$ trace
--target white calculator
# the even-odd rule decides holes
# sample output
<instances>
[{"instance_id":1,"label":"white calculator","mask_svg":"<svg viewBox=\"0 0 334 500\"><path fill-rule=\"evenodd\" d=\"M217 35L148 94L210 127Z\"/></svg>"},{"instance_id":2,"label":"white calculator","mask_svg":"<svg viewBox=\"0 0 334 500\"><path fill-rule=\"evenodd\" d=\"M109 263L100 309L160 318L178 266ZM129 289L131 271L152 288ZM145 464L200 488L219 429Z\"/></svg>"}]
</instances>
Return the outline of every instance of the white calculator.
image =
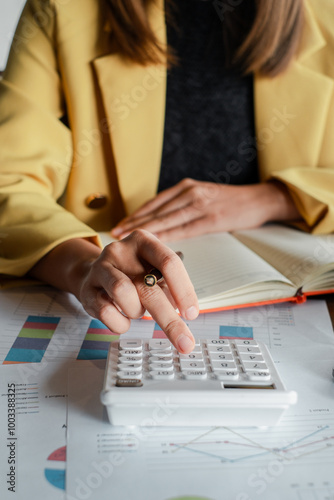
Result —
<instances>
[{"instance_id":1,"label":"white calculator","mask_svg":"<svg viewBox=\"0 0 334 500\"><path fill-rule=\"evenodd\" d=\"M298 399L296 393L285 389L266 346L262 343L249 339L206 339L197 340L194 350L189 354L180 354L167 339L122 339L110 344L103 390L101 394L101 401L106 406L110 422L114 425L164 426L269 426L277 424L284 411Z\"/></svg>"}]
</instances>

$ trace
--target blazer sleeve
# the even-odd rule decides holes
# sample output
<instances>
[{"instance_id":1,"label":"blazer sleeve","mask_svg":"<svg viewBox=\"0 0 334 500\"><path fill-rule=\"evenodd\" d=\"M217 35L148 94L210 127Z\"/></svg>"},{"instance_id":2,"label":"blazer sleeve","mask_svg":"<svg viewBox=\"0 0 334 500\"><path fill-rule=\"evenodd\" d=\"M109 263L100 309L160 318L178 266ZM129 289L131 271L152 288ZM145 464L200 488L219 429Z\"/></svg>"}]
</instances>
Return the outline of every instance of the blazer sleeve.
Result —
<instances>
[{"instance_id":1,"label":"blazer sleeve","mask_svg":"<svg viewBox=\"0 0 334 500\"><path fill-rule=\"evenodd\" d=\"M301 167L297 167L281 171L273 175L274 178L284 183L288 189L303 220L292 224L303 230L316 234L326 234L334 232L334 165L333 168L319 169Z\"/></svg>"},{"instance_id":2,"label":"blazer sleeve","mask_svg":"<svg viewBox=\"0 0 334 500\"><path fill-rule=\"evenodd\" d=\"M284 183L288 189L302 217L302 222L295 223L294 225L305 231L315 234L326 234L334 232L334 119L334 82L331 80L332 92L332 96L328 104L327 113L327 117L324 121L323 125L322 136L317 161L311 166L296 166L271 173L273 178ZM298 150L303 148L303 139L302 134L300 134ZM304 118L306 121L311 118L306 114ZM333 50L330 50L331 55L333 58Z\"/></svg>"},{"instance_id":3,"label":"blazer sleeve","mask_svg":"<svg viewBox=\"0 0 334 500\"><path fill-rule=\"evenodd\" d=\"M71 167L73 151L71 130L60 120L65 113L64 96L57 59L54 28L55 24L55 12L47 0L28 0L20 19L13 41L6 69L0 86L0 274L23 276L40 259L54 247L64 241L74 238L88 238L96 244L100 245L99 238L94 231L60 206L57 200L64 195Z\"/></svg>"},{"instance_id":4,"label":"blazer sleeve","mask_svg":"<svg viewBox=\"0 0 334 500\"><path fill-rule=\"evenodd\" d=\"M320 46L313 50L297 65L300 79L296 81L296 86L290 85L282 96L285 102L291 102L290 110L296 104L295 110L296 121L292 121L288 129L288 136L282 148L289 154L294 151L289 168L277 170L273 169L272 177L284 183L287 187L303 219L303 223L297 224L300 228L315 234L334 233L334 63L334 6L333 2L313 0L306 3L311 5L312 9L308 9L308 17L312 15L311 24L315 25L318 32L309 33L308 38L309 47L313 46L317 37L321 37ZM298 121L298 128L294 129L294 125ZM312 134L308 133L307 130L312 130Z\"/></svg>"}]
</instances>

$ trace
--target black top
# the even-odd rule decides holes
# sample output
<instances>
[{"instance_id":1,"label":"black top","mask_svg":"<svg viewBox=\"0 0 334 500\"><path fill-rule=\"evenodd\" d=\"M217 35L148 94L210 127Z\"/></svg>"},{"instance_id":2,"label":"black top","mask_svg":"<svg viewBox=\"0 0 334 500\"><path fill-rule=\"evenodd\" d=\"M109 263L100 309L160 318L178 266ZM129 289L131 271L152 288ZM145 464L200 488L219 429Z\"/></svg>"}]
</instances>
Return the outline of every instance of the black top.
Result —
<instances>
[{"instance_id":1,"label":"black top","mask_svg":"<svg viewBox=\"0 0 334 500\"><path fill-rule=\"evenodd\" d=\"M178 8L173 11L173 23L167 22L167 35L168 43L174 50L178 58L178 63L168 70L164 139L159 186L159 191L174 185L185 177L189 177L199 180L232 184L249 184L258 182L257 158L254 143L255 134L253 100L253 76L241 77L236 70L226 69L223 39L224 24L214 7L214 1L183 0L176 3Z\"/></svg>"}]
</instances>

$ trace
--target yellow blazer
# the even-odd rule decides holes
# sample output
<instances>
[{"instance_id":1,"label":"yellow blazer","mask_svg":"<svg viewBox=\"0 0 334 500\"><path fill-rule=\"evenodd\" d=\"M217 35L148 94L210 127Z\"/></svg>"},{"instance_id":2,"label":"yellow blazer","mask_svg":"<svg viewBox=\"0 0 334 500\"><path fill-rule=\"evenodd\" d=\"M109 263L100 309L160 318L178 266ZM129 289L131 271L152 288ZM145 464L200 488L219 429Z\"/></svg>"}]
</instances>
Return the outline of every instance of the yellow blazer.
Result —
<instances>
[{"instance_id":1,"label":"yellow blazer","mask_svg":"<svg viewBox=\"0 0 334 500\"><path fill-rule=\"evenodd\" d=\"M108 230L126 213L131 212L156 193L162 149L166 84L166 71L164 67L145 67L127 62L112 51L112 36L108 8L103 0L28 0L15 35L0 90L0 273L23 276L34 263L60 242L77 237L86 237L99 244L95 231ZM332 0L307 0L304 30L298 53L286 72L273 79L255 76L254 89L256 132L260 176L263 181L273 178L279 179L287 185L304 219L304 228L319 233L334 232L334 5ZM150 10L150 21L161 43L167 43L162 0L157 0ZM101 195L104 206L91 208L95 192ZM252 154L255 146L240 144L244 154ZM67 115L69 123L68 128L60 118Z\"/></svg>"}]
</instances>

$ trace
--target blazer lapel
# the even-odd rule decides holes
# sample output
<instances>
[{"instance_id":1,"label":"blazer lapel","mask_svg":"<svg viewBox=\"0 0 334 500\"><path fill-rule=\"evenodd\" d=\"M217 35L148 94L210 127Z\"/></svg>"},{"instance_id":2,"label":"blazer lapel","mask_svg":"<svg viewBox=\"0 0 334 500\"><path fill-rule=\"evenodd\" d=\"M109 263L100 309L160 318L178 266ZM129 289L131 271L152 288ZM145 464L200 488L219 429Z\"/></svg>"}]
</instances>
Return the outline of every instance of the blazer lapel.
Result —
<instances>
[{"instance_id":1,"label":"blazer lapel","mask_svg":"<svg viewBox=\"0 0 334 500\"><path fill-rule=\"evenodd\" d=\"M311 57L326 45L326 44L309 4L306 2L305 23L299 50L295 59L286 72L273 79L255 76L254 92L258 155L259 165L263 180L269 178L273 172L291 167L306 166L316 166L320 152L324 129L326 123L329 106L333 91L333 80L320 72L324 70L320 66L318 71L317 65L321 64L321 58Z\"/></svg>"},{"instance_id":2,"label":"blazer lapel","mask_svg":"<svg viewBox=\"0 0 334 500\"><path fill-rule=\"evenodd\" d=\"M166 80L166 69L164 65L143 67L126 61L116 54L110 54L98 58L93 61L111 133L112 145L120 191L128 214L155 195L158 183L162 150L165 108ZM163 0L153 3L149 14L151 25L161 45L166 45L166 33Z\"/></svg>"}]
</instances>

